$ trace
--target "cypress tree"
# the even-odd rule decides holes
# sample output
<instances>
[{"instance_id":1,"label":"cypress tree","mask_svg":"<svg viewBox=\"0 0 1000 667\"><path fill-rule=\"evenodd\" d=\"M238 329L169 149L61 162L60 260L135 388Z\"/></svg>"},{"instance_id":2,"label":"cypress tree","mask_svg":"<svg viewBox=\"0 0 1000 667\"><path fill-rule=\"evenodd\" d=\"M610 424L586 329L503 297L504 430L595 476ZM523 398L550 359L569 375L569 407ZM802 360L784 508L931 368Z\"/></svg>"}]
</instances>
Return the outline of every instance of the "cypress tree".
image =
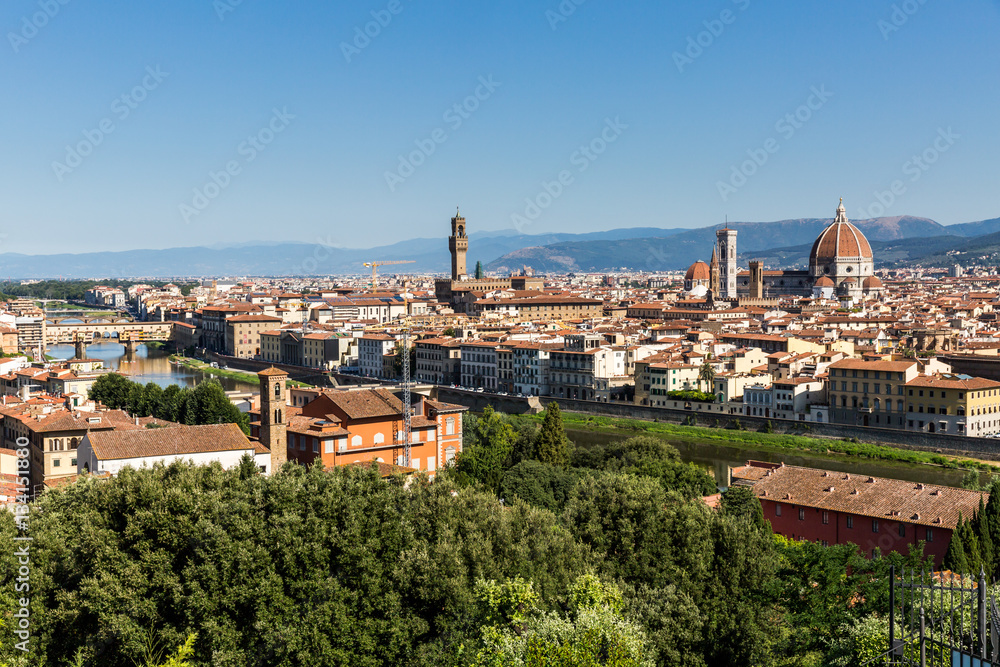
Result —
<instances>
[{"instance_id":1,"label":"cypress tree","mask_svg":"<svg viewBox=\"0 0 1000 667\"><path fill-rule=\"evenodd\" d=\"M982 564L985 572L990 573L994 572L994 549L988 524L988 519L983 496L981 496L979 509L974 518L973 523L973 530L975 531L980 547L980 552L982 560Z\"/></svg>"},{"instance_id":2,"label":"cypress tree","mask_svg":"<svg viewBox=\"0 0 1000 667\"><path fill-rule=\"evenodd\" d=\"M565 433L562 421L560 408L554 400L547 405L544 420L534 440L533 458L541 462L564 468L569 465L571 452L571 444Z\"/></svg>"},{"instance_id":3,"label":"cypress tree","mask_svg":"<svg viewBox=\"0 0 1000 667\"><path fill-rule=\"evenodd\" d=\"M967 574L969 570L967 559L965 552L961 531L957 527L953 534L943 561L943 566L947 569L960 574ZM959 521L959 527L961 524L961 517Z\"/></svg>"}]
</instances>

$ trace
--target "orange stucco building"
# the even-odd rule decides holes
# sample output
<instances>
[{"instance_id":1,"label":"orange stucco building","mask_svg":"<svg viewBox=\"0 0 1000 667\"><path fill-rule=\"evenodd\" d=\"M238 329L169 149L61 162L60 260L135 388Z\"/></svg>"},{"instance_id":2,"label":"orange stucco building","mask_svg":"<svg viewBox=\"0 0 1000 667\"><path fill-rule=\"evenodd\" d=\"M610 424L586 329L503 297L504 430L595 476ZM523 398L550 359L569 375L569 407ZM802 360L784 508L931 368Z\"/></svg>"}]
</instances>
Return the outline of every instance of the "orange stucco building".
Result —
<instances>
[{"instance_id":1,"label":"orange stucco building","mask_svg":"<svg viewBox=\"0 0 1000 667\"><path fill-rule=\"evenodd\" d=\"M324 390L300 407L286 405L283 414L287 459L307 465L318 461L327 467L374 461L405 466L402 402L385 388L349 391ZM462 449L462 416L467 407L423 399L414 405L411 420L411 469L425 472L432 478L440 468L450 463ZM272 448L263 438L269 429L263 422L275 417L274 409L259 412L261 420L253 424L253 433L259 433L264 445ZM261 373L262 391L274 390L265 384L274 371L270 369Z\"/></svg>"}]
</instances>

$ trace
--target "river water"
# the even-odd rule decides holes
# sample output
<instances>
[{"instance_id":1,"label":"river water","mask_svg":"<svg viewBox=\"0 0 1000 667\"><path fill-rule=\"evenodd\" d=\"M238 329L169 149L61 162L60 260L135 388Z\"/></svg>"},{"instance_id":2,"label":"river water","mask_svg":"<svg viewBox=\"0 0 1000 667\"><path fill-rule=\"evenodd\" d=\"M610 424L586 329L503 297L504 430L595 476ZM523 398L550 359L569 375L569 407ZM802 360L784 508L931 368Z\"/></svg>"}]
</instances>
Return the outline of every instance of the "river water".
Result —
<instances>
[{"instance_id":1,"label":"river water","mask_svg":"<svg viewBox=\"0 0 1000 667\"><path fill-rule=\"evenodd\" d=\"M258 385L254 382L246 382L226 377L217 377L182 366L170 363L167 352L157 349L149 348L144 344L140 345L133 362L124 360L124 345L111 342L87 345L86 357L104 360L105 366L115 369L128 376L132 380L144 384L151 382L164 387L174 384L190 387L209 379L217 379L226 391L258 391ZM58 345L47 348L47 354L58 359L71 359L74 355L73 345Z\"/></svg>"},{"instance_id":2,"label":"river water","mask_svg":"<svg viewBox=\"0 0 1000 667\"><path fill-rule=\"evenodd\" d=\"M751 446L727 445L718 441L691 441L655 434L644 434L665 439L678 449L683 460L697 464L713 475L719 485L723 487L728 486L729 467L745 466L747 459L830 470L854 474L860 474L954 487L959 487L965 472L927 465L891 462L834 456L827 457L787 450L775 451L755 449ZM583 447L602 445L640 435L636 433L621 434L566 428L567 435L575 443Z\"/></svg>"}]
</instances>

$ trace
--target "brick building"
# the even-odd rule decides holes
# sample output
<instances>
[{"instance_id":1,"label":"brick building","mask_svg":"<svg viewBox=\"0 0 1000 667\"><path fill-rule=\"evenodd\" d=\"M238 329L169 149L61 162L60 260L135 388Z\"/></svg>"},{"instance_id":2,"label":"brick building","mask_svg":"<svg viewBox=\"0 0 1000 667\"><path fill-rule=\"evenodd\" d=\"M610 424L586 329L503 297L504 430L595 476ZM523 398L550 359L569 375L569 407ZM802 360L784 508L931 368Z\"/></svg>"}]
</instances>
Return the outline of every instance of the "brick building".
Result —
<instances>
[{"instance_id":1,"label":"brick building","mask_svg":"<svg viewBox=\"0 0 1000 667\"><path fill-rule=\"evenodd\" d=\"M764 516L776 533L794 539L807 540L827 545L855 543L867 557L875 557L893 552L907 553L909 546L924 542L924 554L933 556L935 567L940 567L959 517L969 518L978 510L981 496L986 501L988 495L977 491L832 471L749 461L747 465L731 470L731 485L750 486L761 503Z\"/></svg>"}]
</instances>

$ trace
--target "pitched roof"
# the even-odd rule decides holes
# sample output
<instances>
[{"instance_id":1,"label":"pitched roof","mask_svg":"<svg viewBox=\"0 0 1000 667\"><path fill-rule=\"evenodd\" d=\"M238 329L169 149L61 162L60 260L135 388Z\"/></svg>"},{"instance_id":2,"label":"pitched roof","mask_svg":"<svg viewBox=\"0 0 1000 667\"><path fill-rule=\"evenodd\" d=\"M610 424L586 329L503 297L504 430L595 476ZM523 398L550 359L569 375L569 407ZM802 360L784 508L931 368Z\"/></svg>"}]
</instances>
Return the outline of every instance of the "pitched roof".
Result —
<instances>
[{"instance_id":1,"label":"pitched roof","mask_svg":"<svg viewBox=\"0 0 1000 667\"><path fill-rule=\"evenodd\" d=\"M286 376L289 374L282 370L272 366L272 367L261 371L256 374L259 376Z\"/></svg>"},{"instance_id":2,"label":"pitched roof","mask_svg":"<svg viewBox=\"0 0 1000 667\"><path fill-rule=\"evenodd\" d=\"M954 529L960 517L970 518L979 506L980 498L988 499L988 495L977 491L897 480L793 466L780 466L769 471L756 468L748 472L759 479L753 484L754 493L761 499L858 515L942 528ZM733 469L733 478L740 478L745 468Z\"/></svg>"},{"instance_id":3,"label":"pitched roof","mask_svg":"<svg viewBox=\"0 0 1000 667\"><path fill-rule=\"evenodd\" d=\"M251 444L237 424L229 423L198 426L179 426L162 428L89 433L87 438L97 458L101 460L125 459L158 456L181 455L255 449L255 445Z\"/></svg>"},{"instance_id":4,"label":"pitched roof","mask_svg":"<svg viewBox=\"0 0 1000 667\"><path fill-rule=\"evenodd\" d=\"M351 420L384 417L396 417L402 415L402 402L394 395L386 389L377 388L372 389L353 391L340 391L324 392L324 396L332 402Z\"/></svg>"}]
</instances>

